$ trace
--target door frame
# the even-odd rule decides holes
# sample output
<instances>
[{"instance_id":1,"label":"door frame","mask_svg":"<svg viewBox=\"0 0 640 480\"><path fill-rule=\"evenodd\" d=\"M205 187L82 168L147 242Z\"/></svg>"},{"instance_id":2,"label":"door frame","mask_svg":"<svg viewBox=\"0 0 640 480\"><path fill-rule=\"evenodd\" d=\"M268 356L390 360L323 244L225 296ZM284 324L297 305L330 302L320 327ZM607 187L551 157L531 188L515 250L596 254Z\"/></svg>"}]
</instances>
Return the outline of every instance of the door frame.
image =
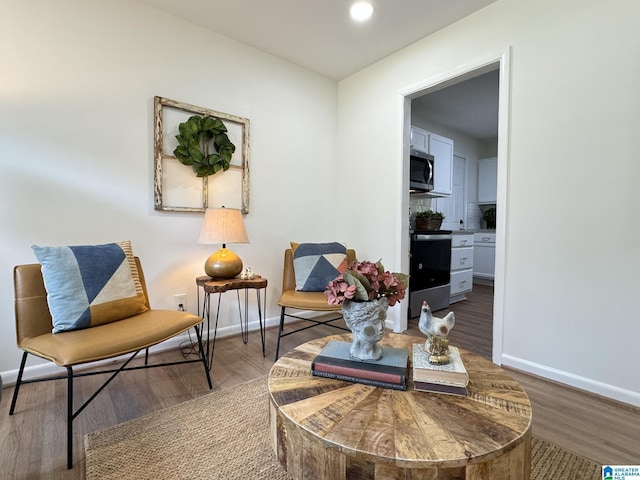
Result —
<instances>
[{"instance_id":1,"label":"door frame","mask_svg":"<svg viewBox=\"0 0 640 480\"><path fill-rule=\"evenodd\" d=\"M497 210L496 235L496 256L493 309L493 342L492 361L498 365L502 365L506 263L506 236L508 205L508 184L509 144L511 53L511 45L503 49L487 53L469 61L468 63L400 89L398 93L398 165L401 165L402 172L397 190L398 194L397 203L399 209L396 213L396 237L395 241L396 263L401 266L401 271L409 271L409 218L405 213L409 208L408 170L409 144L411 120L411 99L446 87L497 69L499 70L499 87L497 193L497 204L501 206ZM395 310L393 317L393 332L400 332L408 329L408 302L401 302L402 308Z\"/></svg>"}]
</instances>

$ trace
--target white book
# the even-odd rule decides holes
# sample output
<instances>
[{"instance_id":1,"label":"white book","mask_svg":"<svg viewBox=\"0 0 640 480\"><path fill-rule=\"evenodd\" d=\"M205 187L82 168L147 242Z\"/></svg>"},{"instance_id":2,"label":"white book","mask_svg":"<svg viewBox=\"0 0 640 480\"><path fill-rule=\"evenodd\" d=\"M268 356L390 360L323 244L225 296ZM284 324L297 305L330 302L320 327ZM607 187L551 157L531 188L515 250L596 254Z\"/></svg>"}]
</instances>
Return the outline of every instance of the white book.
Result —
<instances>
[{"instance_id":1,"label":"white book","mask_svg":"<svg viewBox=\"0 0 640 480\"><path fill-rule=\"evenodd\" d=\"M449 354L450 362L446 364L430 364L428 360L430 353L423 351L423 344L417 343L413 343L413 381L427 382L450 385L465 386L469 384L469 377L460 355L458 348L454 346L449 346Z\"/></svg>"}]
</instances>

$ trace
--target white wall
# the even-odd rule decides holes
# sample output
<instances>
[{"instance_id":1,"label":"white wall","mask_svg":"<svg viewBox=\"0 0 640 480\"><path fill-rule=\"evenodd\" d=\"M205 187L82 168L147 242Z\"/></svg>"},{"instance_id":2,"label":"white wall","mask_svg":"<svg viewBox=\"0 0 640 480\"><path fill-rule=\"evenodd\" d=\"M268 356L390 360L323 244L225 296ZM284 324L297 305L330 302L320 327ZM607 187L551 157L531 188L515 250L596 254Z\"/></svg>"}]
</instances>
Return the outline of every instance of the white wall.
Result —
<instances>
[{"instance_id":1,"label":"white wall","mask_svg":"<svg viewBox=\"0 0 640 480\"><path fill-rule=\"evenodd\" d=\"M274 321L280 313L276 305L282 279L282 253L290 241L335 240L334 212L331 207L335 194L337 83L132 1L18 0L4 2L0 19L0 233L0 368L7 382L19 365L20 353L15 345L12 276L13 265L36 262L30 244L54 245L100 243L131 239L135 253L141 256L153 307L173 309L173 294L188 293L187 306L191 312L197 312L195 277L203 274L203 261L217 247L197 244L202 214L159 212L153 209L153 96L158 95L251 119L250 159L251 175L250 213L245 218L251 244L232 247L254 271L269 279L267 316ZM231 295L225 303L219 331L237 331L239 324ZM249 321L258 322L254 308ZM255 333L249 341L261 341Z\"/></svg>"},{"instance_id":2,"label":"white wall","mask_svg":"<svg viewBox=\"0 0 640 480\"><path fill-rule=\"evenodd\" d=\"M397 125L403 117L399 92L512 46L510 133L507 161L507 199L505 241L503 354L501 362L640 405L640 378L636 371L636 353L640 330L635 294L640 268L637 240L640 235L635 188L640 171L637 153L640 68L640 37L636 34L640 3L630 0L538 1L501 0L339 83L339 158L347 173L339 179L343 189L348 186L360 206L371 198L370 185L376 186L375 208L357 210L361 214L338 217L338 233L350 239L362 231L367 249L387 258L403 259L401 235L394 230L403 208L401 197L394 196L402 169L402 133Z\"/></svg>"}]
</instances>

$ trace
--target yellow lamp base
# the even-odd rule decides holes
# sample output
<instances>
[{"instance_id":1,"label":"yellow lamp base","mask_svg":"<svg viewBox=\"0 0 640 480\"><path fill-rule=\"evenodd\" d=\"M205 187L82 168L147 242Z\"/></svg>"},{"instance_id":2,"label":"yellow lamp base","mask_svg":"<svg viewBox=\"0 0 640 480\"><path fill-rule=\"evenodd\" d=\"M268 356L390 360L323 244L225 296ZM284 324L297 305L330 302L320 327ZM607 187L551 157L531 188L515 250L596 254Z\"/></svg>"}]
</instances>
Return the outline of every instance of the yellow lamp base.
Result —
<instances>
[{"instance_id":1,"label":"yellow lamp base","mask_svg":"<svg viewBox=\"0 0 640 480\"><path fill-rule=\"evenodd\" d=\"M241 273L243 266L242 260L236 254L225 247L222 247L216 252L209 256L205 263L205 272L209 277L216 278L233 278Z\"/></svg>"}]
</instances>

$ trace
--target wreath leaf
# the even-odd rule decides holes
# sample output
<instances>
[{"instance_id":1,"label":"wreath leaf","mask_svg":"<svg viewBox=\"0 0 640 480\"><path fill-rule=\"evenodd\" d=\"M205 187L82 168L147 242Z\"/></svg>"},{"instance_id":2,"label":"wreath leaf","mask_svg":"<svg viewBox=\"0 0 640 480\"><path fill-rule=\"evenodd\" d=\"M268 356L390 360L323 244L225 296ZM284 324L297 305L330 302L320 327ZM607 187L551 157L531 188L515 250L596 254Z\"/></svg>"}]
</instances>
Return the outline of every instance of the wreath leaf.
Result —
<instances>
[{"instance_id":1,"label":"wreath leaf","mask_svg":"<svg viewBox=\"0 0 640 480\"><path fill-rule=\"evenodd\" d=\"M229 147L221 147L219 150L219 154L226 162L230 162L233 154L233 150Z\"/></svg>"},{"instance_id":2,"label":"wreath leaf","mask_svg":"<svg viewBox=\"0 0 640 480\"><path fill-rule=\"evenodd\" d=\"M220 155L216 154L210 154L207 158L207 163L217 172L219 169L216 170L215 167L219 164L220 164L222 159L221 159Z\"/></svg>"},{"instance_id":3,"label":"wreath leaf","mask_svg":"<svg viewBox=\"0 0 640 480\"><path fill-rule=\"evenodd\" d=\"M190 158L193 162L194 163L202 163L203 158L203 154L199 147L190 147L189 150L189 154Z\"/></svg>"},{"instance_id":4,"label":"wreath leaf","mask_svg":"<svg viewBox=\"0 0 640 480\"><path fill-rule=\"evenodd\" d=\"M193 163L190 156L188 147L185 145L179 145L174 151L174 155L184 164L189 166Z\"/></svg>"},{"instance_id":5,"label":"wreath leaf","mask_svg":"<svg viewBox=\"0 0 640 480\"><path fill-rule=\"evenodd\" d=\"M175 137L179 144L174 150L174 156L184 165L191 166L195 174L199 177L208 176L229 168L232 156L235 151L235 145L229 140L226 127L221 119L209 116L202 117L195 115L189 118L186 122L180 123L178 127L180 134ZM205 155L206 147L213 138L213 147L217 153Z\"/></svg>"},{"instance_id":6,"label":"wreath leaf","mask_svg":"<svg viewBox=\"0 0 640 480\"><path fill-rule=\"evenodd\" d=\"M221 133L217 133L214 138L215 143L222 146L227 145L231 143L226 133L222 132Z\"/></svg>"}]
</instances>

